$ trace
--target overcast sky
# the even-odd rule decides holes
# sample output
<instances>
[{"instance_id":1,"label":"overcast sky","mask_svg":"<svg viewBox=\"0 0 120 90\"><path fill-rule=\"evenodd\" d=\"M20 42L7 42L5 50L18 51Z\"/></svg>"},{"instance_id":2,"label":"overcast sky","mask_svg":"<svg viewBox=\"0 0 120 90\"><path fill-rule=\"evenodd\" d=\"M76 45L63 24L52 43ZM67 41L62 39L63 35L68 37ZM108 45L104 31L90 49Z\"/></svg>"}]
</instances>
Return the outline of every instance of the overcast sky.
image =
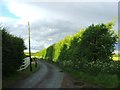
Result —
<instances>
[{"instance_id":1,"label":"overcast sky","mask_svg":"<svg viewBox=\"0 0 120 90\"><path fill-rule=\"evenodd\" d=\"M24 0L2 0L0 4L0 8L2 12L1 14L0 12L0 21L8 30L11 34L22 37L24 39L25 43L25 44L28 48L28 28L27 24L28 20L30 22L31 32L31 45L32 51L38 51L43 49L57 42L65 37L65 36L74 34L75 33L79 31L80 29L85 28L90 25L93 24L102 23L106 23L110 21L115 17L118 16L118 0L112 0L104 2L105 0L100 2L90 1L84 0L87 2L64 2L61 0L59 2L55 2L55 0L52 2L48 2L45 0L45 2L36 0L30 0L25 2ZM116 33L117 31L117 22L114 28L115 30Z\"/></svg>"}]
</instances>

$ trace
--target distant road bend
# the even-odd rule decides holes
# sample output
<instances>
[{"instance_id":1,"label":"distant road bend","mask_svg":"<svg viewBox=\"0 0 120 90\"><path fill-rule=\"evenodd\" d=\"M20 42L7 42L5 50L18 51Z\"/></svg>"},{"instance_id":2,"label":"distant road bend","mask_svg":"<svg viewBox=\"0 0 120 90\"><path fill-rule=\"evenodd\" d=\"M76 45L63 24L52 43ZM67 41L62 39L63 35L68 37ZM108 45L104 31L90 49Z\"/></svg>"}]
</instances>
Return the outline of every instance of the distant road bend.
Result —
<instances>
[{"instance_id":1,"label":"distant road bend","mask_svg":"<svg viewBox=\"0 0 120 90\"><path fill-rule=\"evenodd\" d=\"M38 65L39 63L41 68L39 70L29 77L23 80L22 80L19 82L10 87L11 88L61 88L63 79L65 74L62 72L59 71L61 70L54 65L48 63L44 61L39 60L38 63Z\"/></svg>"}]
</instances>

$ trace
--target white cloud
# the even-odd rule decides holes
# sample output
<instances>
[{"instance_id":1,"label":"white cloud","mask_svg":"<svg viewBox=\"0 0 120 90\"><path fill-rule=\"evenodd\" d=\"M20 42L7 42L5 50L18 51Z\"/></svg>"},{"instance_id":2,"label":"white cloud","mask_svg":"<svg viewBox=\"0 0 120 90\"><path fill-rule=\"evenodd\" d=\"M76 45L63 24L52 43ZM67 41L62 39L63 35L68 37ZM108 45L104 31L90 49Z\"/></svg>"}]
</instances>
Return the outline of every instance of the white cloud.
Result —
<instances>
[{"instance_id":1,"label":"white cloud","mask_svg":"<svg viewBox=\"0 0 120 90\"><path fill-rule=\"evenodd\" d=\"M9 10L11 10L9 11L22 19L20 20L26 22L30 21L31 22L39 18L40 19L44 18L44 14L45 14L44 10L43 10L39 8L39 14L38 12L38 8L34 7L36 6L31 6L23 3L17 2L13 1L15 2L9 1L7 5Z\"/></svg>"},{"instance_id":2,"label":"white cloud","mask_svg":"<svg viewBox=\"0 0 120 90\"><path fill-rule=\"evenodd\" d=\"M5 0L7 1L7 5L6 3L8 9L9 9L10 12L20 18L19 23L25 25L27 25L25 24L29 21L30 22L35 22L36 20L47 19L48 20L52 18L62 18L61 15L58 14L53 12L53 11L48 10L44 8L42 8L39 4L38 6L35 4L29 3L31 2L26 3L16 0Z\"/></svg>"},{"instance_id":3,"label":"white cloud","mask_svg":"<svg viewBox=\"0 0 120 90\"><path fill-rule=\"evenodd\" d=\"M73 34L78 31L82 28L86 27L91 24L94 23L105 23L109 21L114 17L118 15L117 11L117 3L102 3L104 2L98 3L70 3L66 2L56 3L48 3L50 2L45 3L41 3L37 2L37 4L35 1L31 2L31 0L27 2L19 0L20 1L14 0L7 0L7 5L10 12L19 17L19 18L16 19L8 17L0 17L0 19L6 27L8 27L9 30L11 34L13 34L17 36L22 36L20 37L24 38L26 46L28 47L28 31L27 22L30 21L31 33L31 46L32 50L40 50L47 47L52 44L57 42L63 38L67 35L69 35Z\"/></svg>"},{"instance_id":4,"label":"white cloud","mask_svg":"<svg viewBox=\"0 0 120 90\"><path fill-rule=\"evenodd\" d=\"M54 39L52 38L48 38L48 40L52 41Z\"/></svg>"},{"instance_id":5,"label":"white cloud","mask_svg":"<svg viewBox=\"0 0 120 90\"><path fill-rule=\"evenodd\" d=\"M19 0L22 2L118 2L120 0ZM17 1L15 0L10 0L13 1Z\"/></svg>"},{"instance_id":6,"label":"white cloud","mask_svg":"<svg viewBox=\"0 0 120 90\"><path fill-rule=\"evenodd\" d=\"M0 19L1 23L13 23L13 22L17 21L17 19L8 17L0 16Z\"/></svg>"}]
</instances>

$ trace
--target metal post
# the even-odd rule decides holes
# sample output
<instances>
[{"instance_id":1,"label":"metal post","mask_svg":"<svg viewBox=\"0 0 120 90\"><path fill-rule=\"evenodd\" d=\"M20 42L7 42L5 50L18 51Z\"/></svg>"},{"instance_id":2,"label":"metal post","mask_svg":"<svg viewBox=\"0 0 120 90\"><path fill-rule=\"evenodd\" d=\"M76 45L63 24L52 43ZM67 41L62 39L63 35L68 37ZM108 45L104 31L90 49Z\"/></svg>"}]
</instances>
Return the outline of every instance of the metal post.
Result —
<instances>
[{"instance_id":1,"label":"metal post","mask_svg":"<svg viewBox=\"0 0 120 90\"><path fill-rule=\"evenodd\" d=\"M28 37L29 47L29 51L30 63L30 71L32 71L32 65L31 64L32 60L31 55L30 42L30 25L28 21L28 30L29 36Z\"/></svg>"}]
</instances>

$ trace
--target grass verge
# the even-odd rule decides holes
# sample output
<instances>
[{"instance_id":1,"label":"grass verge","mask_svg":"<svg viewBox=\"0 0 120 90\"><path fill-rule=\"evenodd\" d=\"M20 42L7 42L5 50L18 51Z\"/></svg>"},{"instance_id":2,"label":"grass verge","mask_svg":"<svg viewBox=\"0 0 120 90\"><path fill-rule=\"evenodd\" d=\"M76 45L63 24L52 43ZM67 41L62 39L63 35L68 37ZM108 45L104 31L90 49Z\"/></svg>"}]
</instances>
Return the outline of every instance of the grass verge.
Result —
<instances>
[{"instance_id":1,"label":"grass verge","mask_svg":"<svg viewBox=\"0 0 120 90\"><path fill-rule=\"evenodd\" d=\"M118 85L118 79L117 75L113 75L103 74L98 74L97 76L93 76L88 73L86 73L78 71L67 69L64 70L67 72L68 72L68 74L72 76L74 78L78 80L81 80L92 85L95 85L99 87L108 88L116 88Z\"/></svg>"},{"instance_id":2,"label":"grass verge","mask_svg":"<svg viewBox=\"0 0 120 90\"><path fill-rule=\"evenodd\" d=\"M26 78L34 73L39 70L40 66L39 63L37 69L33 63L32 65L32 69L34 70L30 71L30 67L29 66L24 70L17 73L9 77L7 77L3 80L2 81L2 88L6 88L10 86L11 85L12 85L20 80L22 80Z\"/></svg>"}]
</instances>

